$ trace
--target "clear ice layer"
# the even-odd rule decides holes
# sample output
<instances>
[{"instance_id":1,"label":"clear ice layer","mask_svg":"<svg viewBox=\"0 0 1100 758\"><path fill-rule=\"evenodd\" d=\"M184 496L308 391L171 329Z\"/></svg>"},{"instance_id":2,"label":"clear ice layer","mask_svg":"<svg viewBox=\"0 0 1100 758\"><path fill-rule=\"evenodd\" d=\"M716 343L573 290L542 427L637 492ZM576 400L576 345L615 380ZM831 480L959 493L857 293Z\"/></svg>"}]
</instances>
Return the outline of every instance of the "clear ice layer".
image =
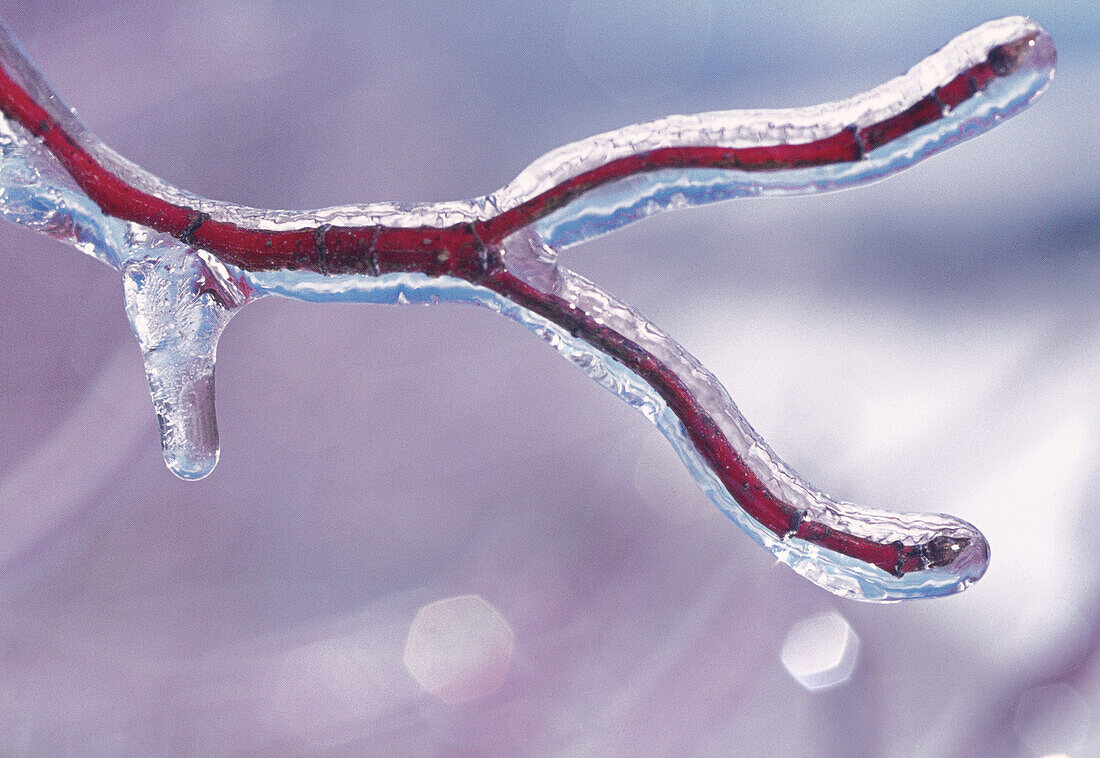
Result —
<instances>
[{"instance_id":1,"label":"clear ice layer","mask_svg":"<svg viewBox=\"0 0 1100 758\"><path fill-rule=\"evenodd\" d=\"M946 565L898 575L792 536L779 538L743 510L695 447L684 425L652 386L624 365L540 316L485 287L459 279L410 273L376 276L281 270L246 271L224 263L210 252L104 213L82 190L40 140L13 119L0 117L0 213L7 219L68 242L121 272L127 313L142 352L168 467L183 479L198 479L212 472L220 454L213 398L217 341L233 314L246 303L269 294L317 302L427 303L460 302L482 305L509 317L542 338L599 383L650 419L666 436L706 495L751 537L800 574L834 593L856 599L883 601L951 594L980 578L988 563L989 547L974 526L950 516L877 511L837 502L810 486L776 456L745 420L717 379L675 341L633 309L557 263L558 251L662 210L746 196L804 194L852 186L883 178L951 145L975 135L1026 107L1053 76L1054 50L1048 36L1029 19L1013 18L992 22L963 35L900 78L849 100L810 108L677 116L593 137L548 153L495 194L468 201L414 205L380 203L308 211L264 211L200 198L178 190L119 157L88 133L41 79L7 32L0 33L0 58L11 76L95 159L131 185L160 198L242 226L267 229L302 229L320 226L446 226L489 219L606 162L655 149L682 146L753 146L812 142L847 128L856 129L898 115L962 72L982 62L993 47L1030 33L1034 37L1025 64L933 122L847 163L768 171L684 167L639 173L589 191L503 240L500 252L506 270L536 290L554 295L639 345L675 372L762 483L808 518L842 532L881 543L921 546L936 536L960 539L965 548Z\"/></svg>"}]
</instances>

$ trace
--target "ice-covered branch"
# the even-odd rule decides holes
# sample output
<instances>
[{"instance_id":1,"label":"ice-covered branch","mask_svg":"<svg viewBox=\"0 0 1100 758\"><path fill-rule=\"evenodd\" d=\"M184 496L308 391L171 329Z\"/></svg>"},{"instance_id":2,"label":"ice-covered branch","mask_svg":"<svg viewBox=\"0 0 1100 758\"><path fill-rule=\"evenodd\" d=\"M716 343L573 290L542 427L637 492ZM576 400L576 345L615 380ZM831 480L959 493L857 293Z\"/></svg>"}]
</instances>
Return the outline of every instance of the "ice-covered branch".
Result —
<instances>
[{"instance_id":1,"label":"ice-covered branch","mask_svg":"<svg viewBox=\"0 0 1100 758\"><path fill-rule=\"evenodd\" d=\"M718 381L678 344L639 313L557 263L558 251L662 210L745 196L797 194L834 190L883 178L988 128L1023 109L1045 88L1053 73L1055 53L1048 35L1032 21L1019 17L990 22L959 37L899 78L849 100L808 108L676 116L592 137L548 153L498 192L475 200L416 205L366 204L304 212L259 210L200 198L170 186L112 152L87 131L50 89L6 31L0 32L0 207L4 217L71 243L122 272L130 321L141 345L169 468L183 478L201 478L215 467L219 450L213 404L216 340L237 308L269 294L316 301L475 303L508 315L552 344L601 384L649 417L669 439L706 494L753 538L805 577L838 594L874 601L956 593L983 575L989 548L975 527L951 516L874 511L834 501L804 482L755 434Z\"/></svg>"}]
</instances>

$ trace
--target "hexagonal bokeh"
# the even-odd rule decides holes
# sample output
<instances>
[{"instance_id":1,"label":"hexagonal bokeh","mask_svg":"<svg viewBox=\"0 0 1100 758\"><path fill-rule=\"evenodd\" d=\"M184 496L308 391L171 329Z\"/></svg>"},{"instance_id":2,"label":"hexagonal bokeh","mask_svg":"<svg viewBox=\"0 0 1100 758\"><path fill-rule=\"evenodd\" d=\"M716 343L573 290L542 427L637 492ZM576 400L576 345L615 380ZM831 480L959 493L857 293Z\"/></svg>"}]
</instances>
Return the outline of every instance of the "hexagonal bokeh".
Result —
<instances>
[{"instance_id":1,"label":"hexagonal bokeh","mask_svg":"<svg viewBox=\"0 0 1100 758\"><path fill-rule=\"evenodd\" d=\"M844 618L834 611L801 620L793 625L786 637L781 654L781 661L792 677L808 690L817 691L835 687L847 681L853 673L859 655L859 638Z\"/></svg>"},{"instance_id":2,"label":"hexagonal bokeh","mask_svg":"<svg viewBox=\"0 0 1100 758\"><path fill-rule=\"evenodd\" d=\"M456 704L478 699L498 689L504 681L514 648L514 634L508 622L484 599L476 595L465 595L437 601L421 607L409 629L404 654L404 665L420 685L439 700L448 704Z\"/></svg>"},{"instance_id":3,"label":"hexagonal bokeh","mask_svg":"<svg viewBox=\"0 0 1100 758\"><path fill-rule=\"evenodd\" d=\"M1014 731L1022 743L1035 754L1045 756L1076 755L1085 743L1091 727L1092 712L1087 702L1075 688L1063 681L1028 689L1019 699L1013 724Z\"/></svg>"}]
</instances>

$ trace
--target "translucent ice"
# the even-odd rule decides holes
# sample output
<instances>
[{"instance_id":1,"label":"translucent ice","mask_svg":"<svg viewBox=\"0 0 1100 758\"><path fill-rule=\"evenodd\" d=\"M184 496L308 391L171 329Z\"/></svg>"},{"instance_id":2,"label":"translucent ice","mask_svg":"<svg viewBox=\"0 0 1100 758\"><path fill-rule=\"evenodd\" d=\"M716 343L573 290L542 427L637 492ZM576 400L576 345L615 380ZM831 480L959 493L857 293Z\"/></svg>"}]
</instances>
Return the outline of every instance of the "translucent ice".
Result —
<instances>
[{"instance_id":1,"label":"translucent ice","mask_svg":"<svg viewBox=\"0 0 1100 758\"><path fill-rule=\"evenodd\" d=\"M156 239L142 249L135 245L122 269L127 314L142 351L151 392L159 423L165 461L171 470L183 479L200 479L212 471L218 460L219 444L214 402L214 371L217 341L233 313L243 300L219 300L210 282L217 279L203 257L163 239Z\"/></svg>"},{"instance_id":2,"label":"translucent ice","mask_svg":"<svg viewBox=\"0 0 1100 758\"><path fill-rule=\"evenodd\" d=\"M881 512L834 501L802 480L757 436L714 376L642 314L558 264L557 251L662 210L744 196L802 194L853 186L882 178L984 130L1025 108L1045 87L1053 73L1054 49L1046 32L1026 18L1007 18L968 31L903 76L857 97L812 108L677 116L592 137L549 153L496 193L469 201L406 205L384 203L338 207L306 212L261 210L207 200L174 188L113 153L88 132L52 92L5 30L0 37L0 212L8 219L64 240L120 271L131 325L141 347L168 467L182 479L209 475L219 458L214 405L214 370L218 338L236 310L257 297L279 295L305 300L392 303L468 302L509 315L659 426L708 497L749 535L802 575L835 593L865 600L890 600L956 593L983 575L989 547L975 527L949 515Z\"/></svg>"}]
</instances>

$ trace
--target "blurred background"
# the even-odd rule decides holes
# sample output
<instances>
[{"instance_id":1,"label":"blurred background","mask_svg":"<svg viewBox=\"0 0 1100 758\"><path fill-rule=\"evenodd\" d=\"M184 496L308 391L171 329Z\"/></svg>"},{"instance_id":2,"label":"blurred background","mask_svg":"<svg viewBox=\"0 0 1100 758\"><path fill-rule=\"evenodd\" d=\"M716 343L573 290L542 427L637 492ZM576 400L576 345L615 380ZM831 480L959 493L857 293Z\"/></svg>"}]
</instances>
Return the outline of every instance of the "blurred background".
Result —
<instances>
[{"instance_id":1,"label":"blurred background","mask_svg":"<svg viewBox=\"0 0 1100 758\"><path fill-rule=\"evenodd\" d=\"M218 381L222 463L206 481L185 484L164 468L138 349L125 318L118 274L71 248L3 223L0 239L0 755L693 756L1100 756L1100 561L1090 539L1100 531L1100 6L1093 3L984 0L879 3L725 2L714 0L522 3L182 2L3 2L5 20L61 95L112 148L173 183L206 196L264 207L305 208L369 200L445 200L489 193L550 148L605 130L678 112L805 105L844 97L886 81L966 29L999 15L1031 14L1055 36L1060 60L1056 81L1034 108L986 135L878 185L822 197L738 202L657 217L566 253L563 261L654 318L721 378L750 421L784 459L829 494L871 506L956 513L984 529L994 551L988 575L962 596L881 607L836 599L776 563L706 502L655 429L536 339L497 315L469 307L402 308L263 300L238 314L221 341Z\"/></svg>"}]
</instances>

